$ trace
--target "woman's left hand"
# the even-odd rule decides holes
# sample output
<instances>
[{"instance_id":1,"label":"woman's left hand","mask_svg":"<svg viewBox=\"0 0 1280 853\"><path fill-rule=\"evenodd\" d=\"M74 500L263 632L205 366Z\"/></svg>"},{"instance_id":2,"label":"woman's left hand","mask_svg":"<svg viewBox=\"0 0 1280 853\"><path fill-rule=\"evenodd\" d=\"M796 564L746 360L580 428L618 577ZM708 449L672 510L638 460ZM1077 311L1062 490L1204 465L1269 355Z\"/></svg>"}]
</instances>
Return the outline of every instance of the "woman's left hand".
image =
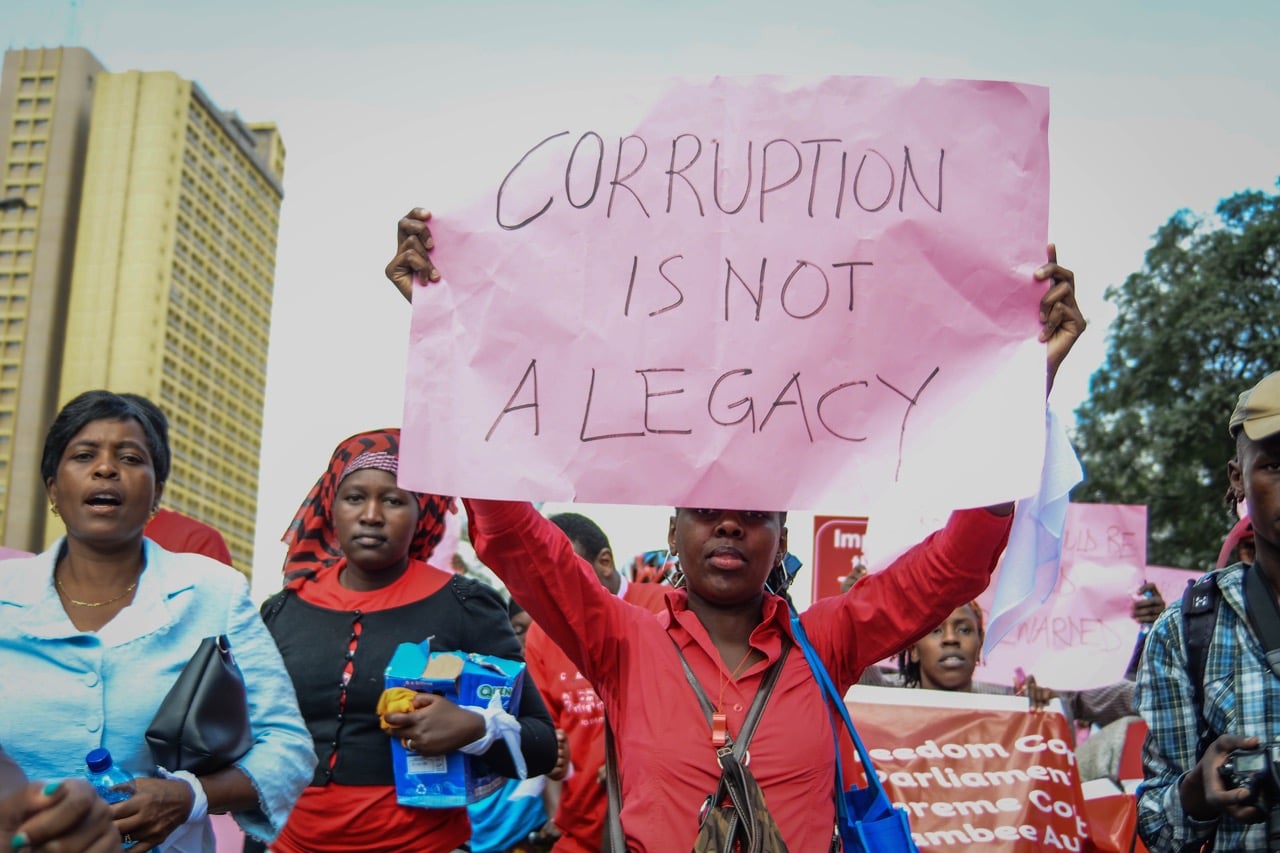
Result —
<instances>
[{"instance_id":1,"label":"woman's left hand","mask_svg":"<svg viewBox=\"0 0 1280 853\"><path fill-rule=\"evenodd\" d=\"M453 752L483 737L486 731L485 719L480 714L464 709L444 697L428 693L419 693L413 698L414 710L410 712L388 714L385 718L390 736L400 739L405 748L423 755L439 755Z\"/></svg>"},{"instance_id":2,"label":"woman's left hand","mask_svg":"<svg viewBox=\"0 0 1280 853\"><path fill-rule=\"evenodd\" d=\"M1055 243L1047 246L1047 263L1036 270L1035 278L1050 285L1041 300L1039 317L1042 326L1040 340L1047 344L1047 380L1050 388L1060 366L1088 324L1076 302L1074 272L1058 264Z\"/></svg>"},{"instance_id":3,"label":"woman's left hand","mask_svg":"<svg viewBox=\"0 0 1280 853\"><path fill-rule=\"evenodd\" d=\"M154 849L187 820L194 802L194 795L189 785L181 780L138 778L136 782L137 793L128 799L112 805L112 816L121 835L138 843L130 850L139 853Z\"/></svg>"}]
</instances>

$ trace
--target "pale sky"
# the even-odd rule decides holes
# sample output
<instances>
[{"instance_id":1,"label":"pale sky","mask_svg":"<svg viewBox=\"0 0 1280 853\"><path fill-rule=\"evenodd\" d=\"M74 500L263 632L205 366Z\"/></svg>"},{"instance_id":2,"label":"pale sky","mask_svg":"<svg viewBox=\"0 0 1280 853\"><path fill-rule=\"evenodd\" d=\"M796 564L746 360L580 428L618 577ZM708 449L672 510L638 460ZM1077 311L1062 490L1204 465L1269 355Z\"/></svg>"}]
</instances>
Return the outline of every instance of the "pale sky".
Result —
<instances>
[{"instance_id":1,"label":"pale sky","mask_svg":"<svg viewBox=\"0 0 1280 853\"><path fill-rule=\"evenodd\" d=\"M502 151L579 98L601 98L677 76L696 81L716 74L863 74L1016 80L1051 87L1052 228L1061 261L1077 273L1079 298L1092 326L1058 378L1053 405L1067 416L1087 396L1088 378L1101 362L1111 310L1102 291L1139 267L1151 234L1176 210L1210 211L1219 198L1245 188L1273 189L1280 169L1280 71L1274 60L1280 5L1269 2L1074 2L1057 6L1023 2L673 2L430 2L352 3L225 0L199 4L138 0L2 0L0 38L8 48L77 44L89 48L109 70L170 70L198 82L215 103L251 121L276 121L288 149L276 279L259 502L255 592L271 589L283 552L279 536L338 440L356 431L400 422L408 310L382 278L398 216L416 204L442 209L466 191L448 184L449 164L484 147ZM623 556L663 544L666 510L611 512L594 509ZM794 519L793 544L800 545L807 520Z\"/></svg>"}]
</instances>

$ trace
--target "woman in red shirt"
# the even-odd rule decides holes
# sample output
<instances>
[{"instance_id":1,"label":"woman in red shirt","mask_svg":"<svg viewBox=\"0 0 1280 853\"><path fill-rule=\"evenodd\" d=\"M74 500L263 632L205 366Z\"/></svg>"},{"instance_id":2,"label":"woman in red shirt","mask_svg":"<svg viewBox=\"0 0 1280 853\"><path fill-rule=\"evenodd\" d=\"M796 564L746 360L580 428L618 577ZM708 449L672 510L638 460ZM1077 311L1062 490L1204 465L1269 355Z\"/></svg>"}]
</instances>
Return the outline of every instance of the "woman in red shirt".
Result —
<instances>
[{"instance_id":1,"label":"woman in red shirt","mask_svg":"<svg viewBox=\"0 0 1280 853\"><path fill-rule=\"evenodd\" d=\"M621 824L629 851L685 850L698 833L699 809L720 778L712 730L692 690L681 676L683 656L730 736L737 736L758 688L791 639L787 602L765 587L768 576L781 564L787 549L786 512L680 507L669 522L668 543L684 569L685 587L667 594L667 612L655 617L606 591L563 533L526 502L466 500L475 551L596 688L616 737L622 798ZM1008 537L1012 503L954 513L947 526L845 595L820 600L802 615L804 630L839 690L846 690L869 665L911 643L984 588ZM786 657L750 746L750 767L788 849L807 853L831 849L835 816L835 755L829 714L803 655ZM1055 264L1051 250L1050 263L1037 270L1036 279L1051 282L1040 307L1050 380L1085 325L1074 298L1073 274ZM429 213L417 208L399 222L397 253L385 270L390 281L409 299L414 278L433 283L441 278L430 260Z\"/></svg>"}]
</instances>

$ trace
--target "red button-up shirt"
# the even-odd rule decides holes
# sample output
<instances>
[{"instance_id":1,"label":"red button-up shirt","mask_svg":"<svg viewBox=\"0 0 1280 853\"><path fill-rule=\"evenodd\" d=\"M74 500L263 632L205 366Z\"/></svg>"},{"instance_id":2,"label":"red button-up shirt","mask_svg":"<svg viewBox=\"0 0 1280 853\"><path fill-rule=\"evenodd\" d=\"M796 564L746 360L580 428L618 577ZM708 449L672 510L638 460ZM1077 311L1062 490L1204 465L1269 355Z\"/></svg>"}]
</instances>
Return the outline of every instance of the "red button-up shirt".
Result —
<instances>
[{"instance_id":1,"label":"red button-up shirt","mask_svg":"<svg viewBox=\"0 0 1280 853\"><path fill-rule=\"evenodd\" d=\"M720 776L706 719L682 672L673 639L710 698L727 714L730 734L736 734L766 670L778 657L790 624L784 600L766 594L761 623L751 634L750 644L766 657L733 679L682 590L668 597L668 613L658 617L618 599L602 587L588 564L576 555L564 533L527 504L469 499L470 531L479 558L502 578L517 601L590 680L603 702L617 739L623 804L622 822L629 849L659 853L690 846L697 833L698 811ZM848 594L819 600L801 618L807 633L838 688L846 690L867 666L923 636L960 604L973 599L985 586L1008 536L1010 520L979 509L954 513L946 526L882 571L866 577ZM750 745L750 768L763 791L770 812L791 851L827 851L834 826L834 749L830 717L802 654L790 654Z\"/></svg>"},{"instance_id":2,"label":"red button-up shirt","mask_svg":"<svg viewBox=\"0 0 1280 853\"><path fill-rule=\"evenodd\" d=\"M535 622L528 631L525 652L528 676L532 677L544 699L556 727L566 733L573 772L563 783L554 821L563 835L553 848L556 853L599 853L607 811L606 787L598 780L605 762L604 705L595 690L579 669ZM646 583L631 583L618 594L624 601L654 613L666 612L665 593L672 587Z\"/></svg>"}]
</instances>

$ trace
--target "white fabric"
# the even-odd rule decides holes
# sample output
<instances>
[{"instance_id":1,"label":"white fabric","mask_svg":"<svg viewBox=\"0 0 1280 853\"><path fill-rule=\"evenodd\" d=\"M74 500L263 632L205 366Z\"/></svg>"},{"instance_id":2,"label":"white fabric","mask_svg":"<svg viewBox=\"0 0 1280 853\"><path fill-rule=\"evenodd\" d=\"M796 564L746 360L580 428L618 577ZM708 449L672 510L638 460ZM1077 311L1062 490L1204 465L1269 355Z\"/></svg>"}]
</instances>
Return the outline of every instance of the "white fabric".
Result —
<instances>
[{"instance_id":1,"label":"white fabric","mask_svg":"<svg viewBox=\"0 0 1280 853\"><path fill-rule=\"evenodd\" d=\"M521 748L521 735L519 721L503 709L500 696L495 693L491 698L487 707L475 706L460 706L467 710L479 714L485 718L486 730L484 736L460 748L462 752L469 755L483 755L499 737L505 741L521 780L527 778L527 768Z\"/></svg>"},{"instance_id":2,"label":"white fabric","mask_svg":"<svg viewBox=\"0 0 1280 853\"><path fill-rule=\"evenodd\" d=\"M206 793L202 785L196 776L188 771L181 771L171 772L162 767L157 767L158 772L161 778L186 782L192 789L194 800L185 824L190 824L202 821L208 815L208 801Z\"/></svg>"}]
</instances>

